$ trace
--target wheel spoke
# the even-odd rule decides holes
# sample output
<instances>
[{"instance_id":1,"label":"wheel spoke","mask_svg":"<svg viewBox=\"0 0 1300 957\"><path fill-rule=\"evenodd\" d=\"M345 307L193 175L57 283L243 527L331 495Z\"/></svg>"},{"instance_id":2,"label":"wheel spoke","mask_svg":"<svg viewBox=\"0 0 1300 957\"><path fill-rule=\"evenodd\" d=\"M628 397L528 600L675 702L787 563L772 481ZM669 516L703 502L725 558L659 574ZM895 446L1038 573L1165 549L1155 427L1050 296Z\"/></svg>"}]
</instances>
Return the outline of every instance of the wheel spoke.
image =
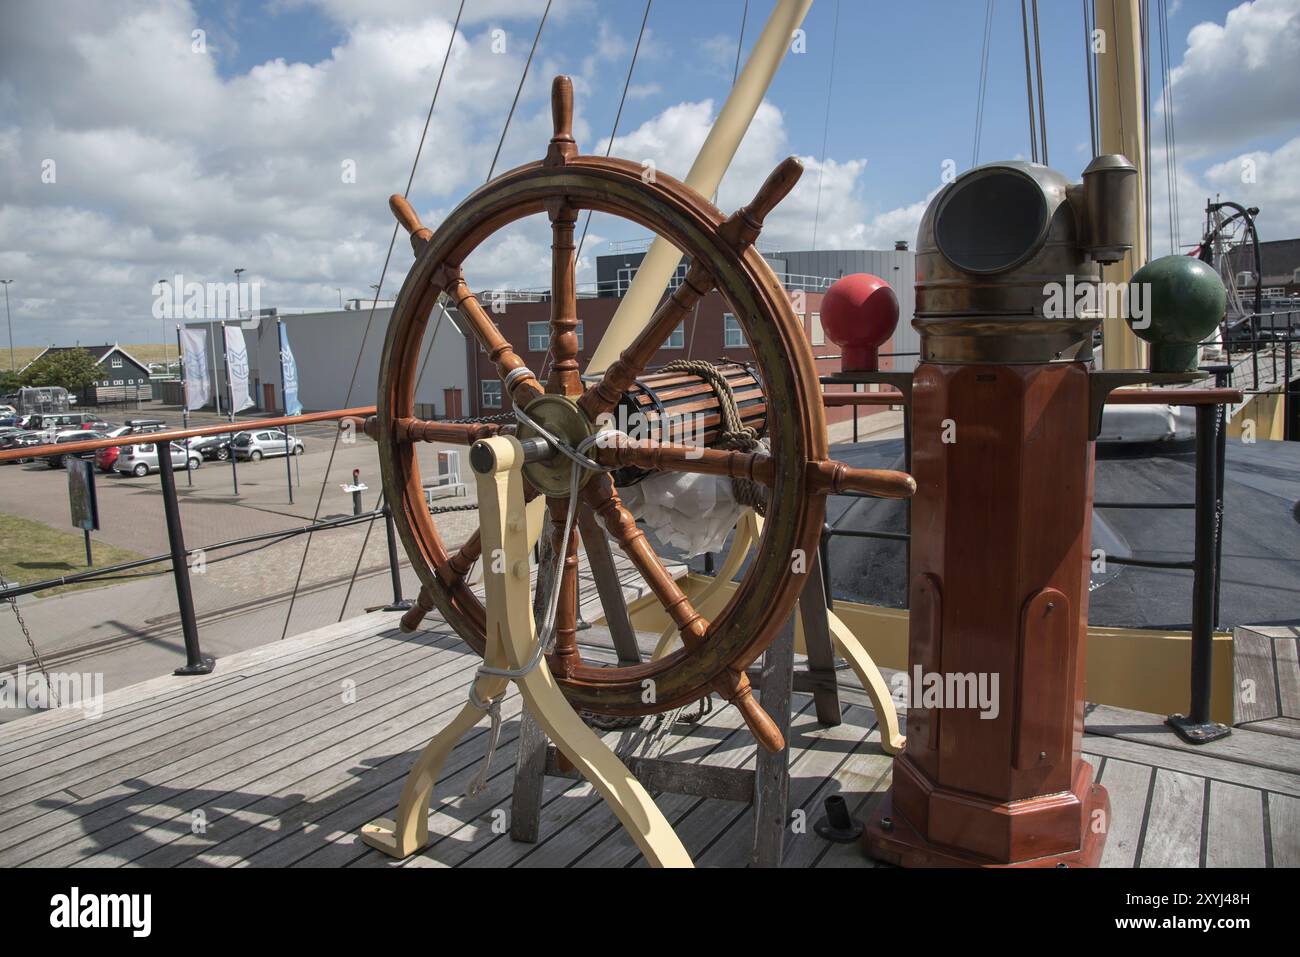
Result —
<instances>
[{"instance_id":1,"label":"wheel spoke","mask_svg":"<svg viewBox=\"0 0 1300 957\"><path fill-rule=\"evenodd\" d=\"M469 446L482 439L497 435L501 429L501 425L490 423L453 423L432 421L409 417L393 419L392 426L393 437L400 442L438 442ZM370 416L364 420L354 419L342 420L353 428L357 428L372 439L379 440L379 420L377 416Z\"/></svg>"},{"instance_id":2,"label":"wheel spoke","mask_svg":"<svg viewBox=\"0 0 1300 957\"><path fill-rule=\"evenodd\" d=\"M518 355L469 289L459 268L446 267L435 281L453 301L478 341L496 367L498 374L504 381L517 370L525 370L517 373L509 391L515 404L523 406L543 392L537 378Z\"/></svg>"},{"instance_id":3,"label":"wheel spoke","mask_svg":"<svg viewBox=\"0 0 1300 957\"><path fill-rule=\"evenodd\" d=\"M577 209L560 203L551 207L549 213L552 225L552 276L550 332L550 351L552 362L546 382L546 393L577 397L583 390L577 356L579 351L577 334L578 322L576 300L576 249L574 241Z\"/></svg>"},{"instance_id":4,"label":"wheel spoke","mask_svg":"<svg viewBox=\"0 0 1300 957\"><path fill-rule=\"evenodd\" d=\"M708 621L696 611L653 549L629 512L623 507L610 475L602 473L594 476L581 491L583 500L603 522L610 535L637 569L648 586L678 628L686 647L693 648L703 641L708 628Z\"/></svg>"},{"instance_id":5,"label":"wheel spoke","mask_svg":"<svg viewBox=\"0 0 1300 957\"><path fill-rule=\"evenodd\" d=\"M702 266L692 263L683 282L659 308L629 346L605 372L599 382L579 399L579 405L592 420L613 409L625 391L633 386L655 354L678 326L715 284L713 278Z\"/></svg>"},{"instance_id":6,"label":"wheel spoke","mask_svg":"<svg viewBox=\"0 0 1300 957\"><path fill-rule=\"evenodd\" d=\"M564 560L560 575L558 600L555 621L556 638L551 661L553 673L568 677L581 662L581 656L577 646L577 606L578 578L577 533L576 525L571 531L567 544L562 542L568 507L568 499L556 497L547 500L552 523L552 554L559 553L563 547Z\"/></svg>"}]
</instances>

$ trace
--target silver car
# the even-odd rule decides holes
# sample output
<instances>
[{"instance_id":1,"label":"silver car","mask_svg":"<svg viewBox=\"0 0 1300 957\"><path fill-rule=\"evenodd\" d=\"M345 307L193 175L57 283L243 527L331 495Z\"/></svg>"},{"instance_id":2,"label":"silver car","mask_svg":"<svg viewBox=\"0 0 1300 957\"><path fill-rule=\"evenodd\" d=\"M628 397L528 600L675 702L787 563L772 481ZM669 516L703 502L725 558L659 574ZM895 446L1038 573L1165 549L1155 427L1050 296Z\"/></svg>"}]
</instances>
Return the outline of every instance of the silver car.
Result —
<instances>
[{"instance_id":1,"label":"silver car","mask_svg":"<svg viewBox=\"0 0 1300 957\"><path fill-rule=\"evenodd\" d=\"M257 461L264 457L281 456L288 452L293 455L303 454L304 448L301 440L291 436L287 437L283 430L273 429L246 431L236 434L231 445L236 458Z\"/></svg>"},{"instance_id":2,"label":"silver car","mask_svg":"<svg viewBox=\"0 0 1300 957\"><path fill-rule=\"evenodd\" d=\"M121 451L114 465L114 471L141 477L159 470L157 447L153 442L126 446L122 446ZM201 456L180 443L172 443L171 448L171 457L173 469L198 469L202 463Z\"/></svg>"}]
</instances>

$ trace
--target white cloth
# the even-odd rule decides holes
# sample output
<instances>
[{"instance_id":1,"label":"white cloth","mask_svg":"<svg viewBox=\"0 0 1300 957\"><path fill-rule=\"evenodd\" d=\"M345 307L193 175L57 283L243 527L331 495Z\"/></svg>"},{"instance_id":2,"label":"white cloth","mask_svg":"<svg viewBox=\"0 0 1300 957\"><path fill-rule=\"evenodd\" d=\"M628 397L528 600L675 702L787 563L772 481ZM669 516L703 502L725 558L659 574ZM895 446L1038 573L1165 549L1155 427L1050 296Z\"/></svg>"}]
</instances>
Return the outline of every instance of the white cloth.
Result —
<instances>
[{"instance_id":1,"label":"white cloth","mask_svg":"<svg viewBox=\"0 0 1300 957\"><path fill-rule=\"evenodd\" d=\"M721 549L744 509L735 499L729 478L691 473L662 472L652 475L633 485L618 489L620 497L633 516L644 521L659 540L692 556Z\"/></svg>"},{"instance_id":2,"label":"white cloth","mask_svg":"<svg viewBox=\"0 0 1300 957\"><path fill-rule=\"evenodd\" d=\"M254 405L249 390L249 364L247 350L242 329L236 326L224 326L227 374L232 407L229 411L233 414Z\"/></svg>"},{"instance_id":3,"label":"white cloth","mask_svg":"<svg viewBox=\"0 0 1300 957\"><path fill-rule=\"evenodd\" d=\"M204 407L211 399L211 384L208 370L206 336L203 329L180 329L180 337L183 354L183 370L186 410L191 411Z\"/></svg>"}]
</instances>

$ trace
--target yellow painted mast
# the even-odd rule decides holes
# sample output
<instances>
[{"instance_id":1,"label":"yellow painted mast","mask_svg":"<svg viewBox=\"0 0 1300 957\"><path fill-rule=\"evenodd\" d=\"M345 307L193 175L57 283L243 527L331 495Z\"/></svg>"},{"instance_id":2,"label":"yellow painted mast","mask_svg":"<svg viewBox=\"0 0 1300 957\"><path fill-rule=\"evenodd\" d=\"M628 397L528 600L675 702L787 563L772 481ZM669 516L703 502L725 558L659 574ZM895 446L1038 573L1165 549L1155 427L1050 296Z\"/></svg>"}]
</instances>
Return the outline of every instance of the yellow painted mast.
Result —
<instances>
[{"instance_id":1,"label":"yellow painted mast","mask_svg":"<svg viewBox=\"0 0 1300 957\"><path fill-rule=\"evenodd\" d=\"M1097 57L1098 103L1101 153L1122 153L1138 168L1138 211L1133 247L1121 263L1103 268L1103 278L1108 282L1127 283L1135 271L1147 261L1146 234L1146 168L1141 37L1140 0L1094 0L1096 32L1092 41ZM1147 363L1146 343L1136 337L1121 316L1107 314L1103 321L1104 341L1102 363L1104 369L1145 368Z\"/></svg>"},{"instance_id":2,"label":"yellow painted mast","mask_svg":"<svg viewBox=\"0 0 1300 957\"><path fill-rule=\"evenodd\" d=\"M813 0L779 0L767 22L733 87L685 180L686 184L705 196L713 196L791 43L794 31L798 30ZM660 236L654 240L590 362L588 373L603 371L633 339L653 314L681 258L681 252Z\"/></svg>"}]
</instances>

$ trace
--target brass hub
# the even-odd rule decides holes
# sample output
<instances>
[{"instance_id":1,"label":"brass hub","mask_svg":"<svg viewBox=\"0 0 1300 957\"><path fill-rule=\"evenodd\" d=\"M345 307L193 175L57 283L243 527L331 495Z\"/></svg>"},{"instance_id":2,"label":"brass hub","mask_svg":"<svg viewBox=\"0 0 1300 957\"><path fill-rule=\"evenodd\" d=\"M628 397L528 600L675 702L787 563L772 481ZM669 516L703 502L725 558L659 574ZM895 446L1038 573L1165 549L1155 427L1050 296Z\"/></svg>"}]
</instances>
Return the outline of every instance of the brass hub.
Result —
<instances>
[{"instance_id":1,"label":"brass hub","mask_svg":"<svg viewBox=\"0 0 1300 957\"><path fill-rule=\"evenodd\" d=\"M526 414L550 433L576 449L577 445L597 430L572 399L564 396L548 394L536 398L525 407ZM525 476L532 485L547 496L568 496L570 492L573 463L567 456L558 453L549 460L526 464L523 469ZM541 436L530 426L521 422L516 433L520 441ZM579 489L595 474L587 469L581 469L578 478Z\"/></svg>"}]
</instances>

